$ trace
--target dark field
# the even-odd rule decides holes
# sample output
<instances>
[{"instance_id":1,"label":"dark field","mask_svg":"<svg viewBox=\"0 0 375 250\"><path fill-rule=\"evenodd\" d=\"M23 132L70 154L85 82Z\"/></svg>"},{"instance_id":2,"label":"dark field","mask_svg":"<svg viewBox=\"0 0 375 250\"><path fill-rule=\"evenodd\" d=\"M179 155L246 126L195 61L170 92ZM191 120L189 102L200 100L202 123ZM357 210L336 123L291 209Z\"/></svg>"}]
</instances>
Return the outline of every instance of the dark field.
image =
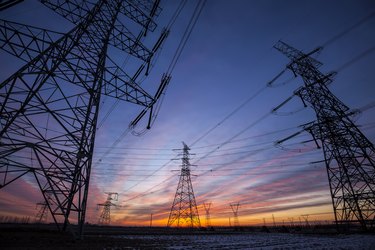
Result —
<instances>
[{"instance_id":1,"label":"dark field","mask_svg":"<svg viewBox=\"0 0 375 250\"><path fill-rule=\"evenodd\" d=\"M270 231L260 227L243 228L236 231L232 228L217 228L213 231L209 230L194 230L163 228L107 227L88 226L85 230L85 235L83 240L74 239L70 233L62 233L56 231L54 225L24 225L4 224L0 226L0 249L107 249L220 249L375 249L375 234L337 234L330 228L301 229L295 228L270 228Z\"/></svg>"}]
</instances>

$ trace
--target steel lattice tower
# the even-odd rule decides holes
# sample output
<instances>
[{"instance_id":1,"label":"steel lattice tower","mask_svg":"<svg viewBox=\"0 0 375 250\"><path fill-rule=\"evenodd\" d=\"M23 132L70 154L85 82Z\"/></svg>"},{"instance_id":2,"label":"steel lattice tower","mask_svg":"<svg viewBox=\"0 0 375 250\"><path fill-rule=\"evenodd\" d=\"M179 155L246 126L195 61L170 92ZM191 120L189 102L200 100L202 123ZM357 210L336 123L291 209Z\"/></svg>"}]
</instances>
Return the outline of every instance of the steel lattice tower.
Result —
<instances>
[{"instance_id":1,"label":"steel lattice tower","mask_svg":"<svg viewBox=\"0 0 375 250\"><path fill-rule=\"evenodd\" d=\"M209 227L211 227L210 211L210 210L212 203L210 202L208 203L204 203L204 205L203 203L206 214L206 225L207 229Z\"/></svg>"},{"instance_id":2,"label":"steel lattice tower","mask_svg":"<svg viewBox=\"0 0 375 250\"><path fill-rule=\"evenodd\" d=\"M103 208L101 215L100 215L98 223L101 224L109 225L111 222L110 212L111 206L118 206L111 201L118 201L118 193L112 192L106 192L107 196L107 200L103 203L99 204L96 205L104 207Z\"/></svg>"},{"instance_id":3,"label":"steel lattice tower","mask_svg":"<svg viewBox=\"0 0 375 250\"><path fill-rule=\"evenodd\" d=\"M94 1L84 0L43 0L42 3L73 23L75 27L65 34L0 19L0 48L24 61L25 65L0 84L0 176L1 180L0 189L26 174L32 174L35 178L58 228L64 230L70 228L73 233L77 231L69 225L78 224L78 236L82 235L85 218L89 183L100 100L102 94L142 106L144 111L131 123L135 125L144 114L151 109L164 90L170 79L169 75L163 75L159 88L153 97L135 82L142 71L148 73L148 67L152 57L169 32L164 31L152 50L145 47L139 39L149 31L154 31L156 27L153 17L160 12L159 1L121 0ZM106 54L110 45L140 60L141 66L134 76L130 76ZM140 31L138 38L120 21L119 16L134 21Z\"/></svg>"},{"instance_id":4,"label":"steel lattice tower","mask_svg":"<svg viewBox=\"0 0 375 250\"><path fill-rule=\"evenodd\" d=\"M329 183L336 223L338 224L347 223L359 223L363 229L368 229L374 226L375 212L375 150L374 146L357 127L351 119L352 112L350 112L349 108L330 92L328 85L333 81L332 77L335 73L324 74L317 69L323 64L309 56L321 49L316 49L310 53L306 54L290 46L283 42L279 41L274 47L288 57L292 61L286 67L293 72L295 76L300 75L304 82L304 86L295 91L295 95L299 96L302 100L304 104L308 102L314 110L317 118L316 122L305 127L306 130L310 132L315 140L318 139L321 141Z\"/></svg>"},{"instance_id":5,"label":"steel lattice tower","mask_svg":"<svg viewBox=\"0 0 375 250\"><path fill-rule=\"evenodd\" d=\"M18 4L24 0L0 0L0 11L2 11L15 5Z\"/></svg>"},{"instance_id":6,"label":"steel lattice tower","mask_svg":"<svg viewBox=\"0 0 375 250\"><path fill-rule=\"evenodd\" d=\"M239 221L238 215L238 211L240 204L238 203L233 203L235 204L230 204L230 206L234 215L234 227L238 227L240 226Z\"/></svg>"},{"instance_id":7,"label":"steel lattice tower","mask_svg":"<svg viewBox=\"0 0 375 250\"><path fill-rule=\"evenodd\" d=\"M193 187L191 182L190 169L189 152L190 148L184 143L183 144L184 148L183 149L182 165L179 182L169 217L167 225L169 227L174 224L178 227L184 227L182 226L191 227L199 227L201 226L197 207L194 194Z\"/></svg>"},{"instance_id":8,"label":"steel lattice tower","mask_svg":"<svg viewBox=\"0 0 375 250\"><path fill-rule=\"evenodd\" d=\"M48 204L45 202L39 202L36 204L38 209L39 206L39 209L35 216L35 222L38 223L46 222L47 221L48 211Z\"/></svg>"}]
</instances>

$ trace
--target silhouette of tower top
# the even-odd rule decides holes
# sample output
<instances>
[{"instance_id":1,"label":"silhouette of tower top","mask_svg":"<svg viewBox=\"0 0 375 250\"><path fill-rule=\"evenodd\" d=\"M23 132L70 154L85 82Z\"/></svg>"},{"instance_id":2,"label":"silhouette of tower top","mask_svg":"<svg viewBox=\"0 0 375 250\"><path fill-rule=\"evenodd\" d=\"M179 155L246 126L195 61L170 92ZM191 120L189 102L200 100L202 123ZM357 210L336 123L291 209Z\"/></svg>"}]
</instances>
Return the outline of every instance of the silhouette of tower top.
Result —
<instances>
[{"instance_id":1,"label":"silhouette of tower top","mask_svg":"<svg viewBox=\"0 0 375 250\"><path fill-rule=\"evenodd\" d=\"M190 167L189 152L190 148L183 142L183 146L182 163L181 168L180 177L172 207L170 213L167 225L169 227L175 225L178 227L199 227L201 226L197 207L194 194L193 187L191 182Z\"/></svg>"},{"instance_id":2,"label":"silhouette of tower top","mask_svg":"<svg viewBox=\"0 0 375 250\"><path fill-rule=\"evenodd\" d=\"M279 41L274 47L288 57L291 61L286 67L292 71L295 76L301 76L305 84L294 92L296 96L299 96L304 104L308 103L314 110L316 114L317 120L312 123L304 125L304 130L310 132L319 148L323 149L336 223L359 223L365 230L375 226L375 150L374 146L357 127L351 119L353 112L335 96L331 92L327 86L333 81L332 77L335 73L324 74L317 69L323 64L310 56L318 51L322 48L318 48L306 54L283 42ZM294 135L277 142L280 143L294 136ZM317 140L320 140L322 145L318 144Z\"/></svg>"}]
</instances>

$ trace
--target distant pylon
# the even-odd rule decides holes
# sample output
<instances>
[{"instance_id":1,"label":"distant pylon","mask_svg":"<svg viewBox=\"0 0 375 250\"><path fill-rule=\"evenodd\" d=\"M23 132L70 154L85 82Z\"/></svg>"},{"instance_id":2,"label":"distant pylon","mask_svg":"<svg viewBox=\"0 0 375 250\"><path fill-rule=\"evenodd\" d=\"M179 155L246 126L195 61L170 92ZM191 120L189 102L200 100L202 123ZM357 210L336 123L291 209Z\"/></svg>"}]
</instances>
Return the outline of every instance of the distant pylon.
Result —
<instances>
[{"instance_id":1,"label":"distant pylon","mask_svg":"<svg viewBox=\"0 0 375 250\"><path fill-rule=\"evenodd\" d=\"M308 220L309 214L305 214L301 215L305 221L307 227L309 227L309 221Z\"/></svg>"},{"instance_id":2,"label":"distant pylon","mask_svg":"<svg viewBox=\"0 0 375 250\"><path fill-rule=\"evenodd\" d=\"M180 177L178 185L174 200L169 217L167 225L169 227L174 224L178 227L184 226L191 227L199 227L201 226L197 207L191 181L190 171L189 152L190 148L183 142L184 147L183 150L182 165Z\"/></svg>"},{"instance_id":3,"label":"distant pylon","mask_svg":"<svg viewBox=\"0 0 375 250\"><path fill-rule=\"evenodd\" d=\"M288 217L289 223L290 221L290 226L293 227L294 227L294 218L292 217Z\"/></svg>"},{"instance_id":4,"label":"distant pylon","mask_svg":"<svg viewBox=\"0 0 375 250\"><path fill-rule=\"evenodd\" d=\"M233 223L234 227L238 227L240 226L238 216L238 209L240 205L239 203L232 203L234 204L230 204L230 206L233 212L234 216L234 221Z\"/></svg>"},{"instance_id":5,"label":"distant pylon","mask_svg":"<svg viewBox=\"0 0 375 250\"><path fill-rule=\"evenodd\" d=\"M206 212L206 227L211 227L210 212L210 208L212 204L211 202L207 203L204 203L204 207Z\"/></svg>"},{"instance_id":6,"label":"distant pylon","mask_svg":"<svg viewBox=\"0 0 375 250\"><path fill-rule=\"evenodd\" d=\"M118 206L115 204L111 202L114 201L118 201L118 193L112 192L106 192L107 196L107 200L103 203L99 204L96 205L101 206L103 206L103 209L99 218L99 224L103 224L108 225L111 223L110 210L111 206Z\"/></svg>"},{"instance_id":7,"label":"distant pylon","mask_svg":"<svg viewBox=\"0 0 375 250\"><path fill-rule=\"evenodd\" d=\"M48 204L45 202L40 202L36 203L38 209L39 206L39 209L35 216L35 223L42 223L47 221L48 211Z\"/></svg>"}]
</instances>

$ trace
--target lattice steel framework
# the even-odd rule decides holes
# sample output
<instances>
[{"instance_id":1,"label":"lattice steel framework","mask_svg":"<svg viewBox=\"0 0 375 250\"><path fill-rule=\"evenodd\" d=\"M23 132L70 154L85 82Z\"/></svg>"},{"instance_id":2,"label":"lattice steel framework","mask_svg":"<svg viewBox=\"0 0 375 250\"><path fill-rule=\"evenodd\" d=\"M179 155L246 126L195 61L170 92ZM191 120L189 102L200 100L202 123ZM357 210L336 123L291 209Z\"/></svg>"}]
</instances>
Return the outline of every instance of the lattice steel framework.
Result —
<instances>
[{"instance_id":1,"label":"lattice steel framework","mask_svg":"<svg viewBox=\"0 0 375 250\"><path fill-rule=\"evenodd\" d=\"M35 216L35 222L38 223L43 223L47 221L48 213L48 204L45 202L39 202L37 203L36 203L38 210Z\"/></svg>"},{"instance_id":2,"label":"lattice steel framework","mask_svg":"<svg viewBox=\"0 0 375 250\"><path fill-rule=\"evenodd\" d=\"M279 41L274 47L288 57L292 61L286 67L293 72L295 76L300 75L304 82L304 86L295 91L295 94L301 98L304 104L308 102L314 110L317 118L316 122L304 128L310 132L315 140L318 139L321 141L329 183L336 223L340 224L345 223L359 223L363 229L368 229L374 226L375 212L375 150L374 146L357 127L351 119L351 114L350 109L329 91L328 86L332 81L332 77L335 73L324 74L317 69L323 64L309 56L320 50L318 49L306 54L283 42Z\"/></svg>"},{"instance_id":3,"label":"lattice steel framework","mask_svg":"<svg viewBox=\"0 0 375 250\"><path fill-rule=\"evenodd\" d=\"M204 205L203 203L206 214L206 225L207 229L209 227L211 227L211 223L210 210L212 203L210 202L208 203L204 203Z\"/></svg>"},{"instance_id":4,"label":"lattice steel framework","mask_svg":"<svg viewBox=\"0 0 375 250\"><path fill-rule=\"evenodd\" d=\"M141 72L148 72L148 66L153 56L169 32L164 30L152 50L142 44L140 37L145 36L146 32L155 30L156 24L152 19L160 12L159 1L125 0L91 0L42 0L43 4L64 17L76 26L65 34L0 19L0 48L26 62L20 69L0 84L0 189L27 174L33 174L55 222L59 229L65 230L69 228L80 237L84 225L91 168L100 100L102 94L142 106L143 110L131 125L135 125L146 112L151 109L164 90L170 79L169 75L163 75L159 88L153 96L139 86L136 81ZM113 46L138 59L141 65L134 76L130 76L107 55L109 46ZM134 21L140 33L137 37L122 23L120 17ZM73 229L72 223L79 225L78 230Z\"/></svg>"},{"instance_id":5,"label":"lattice steel framework","mask_svg":"<svg viewBox=\"0 0 375 250\"><path fill-rule=\"evenodd\" d=\"M238 227L240 226L238 214L238 210L240 205L239 203L232 203L234 204L230 204L230 206L234 215L234 227Z\"/></svg>"},{"instance_id":6,"label":"lattice steel framework","mask_svg":"<svg viewBox=\"0 0 375 250\"><path fill-rule=\"evenodd\" d=\"M112 192L106 192L107 196L107 200L104 203L98 204L97 203L98 207L102 206L103 208L101 213L99 217L98 223L104 225L109 225L111 222L111 215L110 217L111 206L117 206L116 204L111 201L118 201L118 193Z\"/></svg>"},{"instance_id":7,"label":"lattice steel framework","mask_svg":"<svg viewBox=\"0 0 375 250\"><path fill-rule=\"evenodd\" d=\"M195 199L193 188L191 181L190 168L189 152L190 148L184 143L182 144L184 145L183 152L182 163L180 177L175 196L169 217L167 225L169 227L174 225L174 224L178 227L201 227L198 211Z\"/></svg>"}]
</instances>

